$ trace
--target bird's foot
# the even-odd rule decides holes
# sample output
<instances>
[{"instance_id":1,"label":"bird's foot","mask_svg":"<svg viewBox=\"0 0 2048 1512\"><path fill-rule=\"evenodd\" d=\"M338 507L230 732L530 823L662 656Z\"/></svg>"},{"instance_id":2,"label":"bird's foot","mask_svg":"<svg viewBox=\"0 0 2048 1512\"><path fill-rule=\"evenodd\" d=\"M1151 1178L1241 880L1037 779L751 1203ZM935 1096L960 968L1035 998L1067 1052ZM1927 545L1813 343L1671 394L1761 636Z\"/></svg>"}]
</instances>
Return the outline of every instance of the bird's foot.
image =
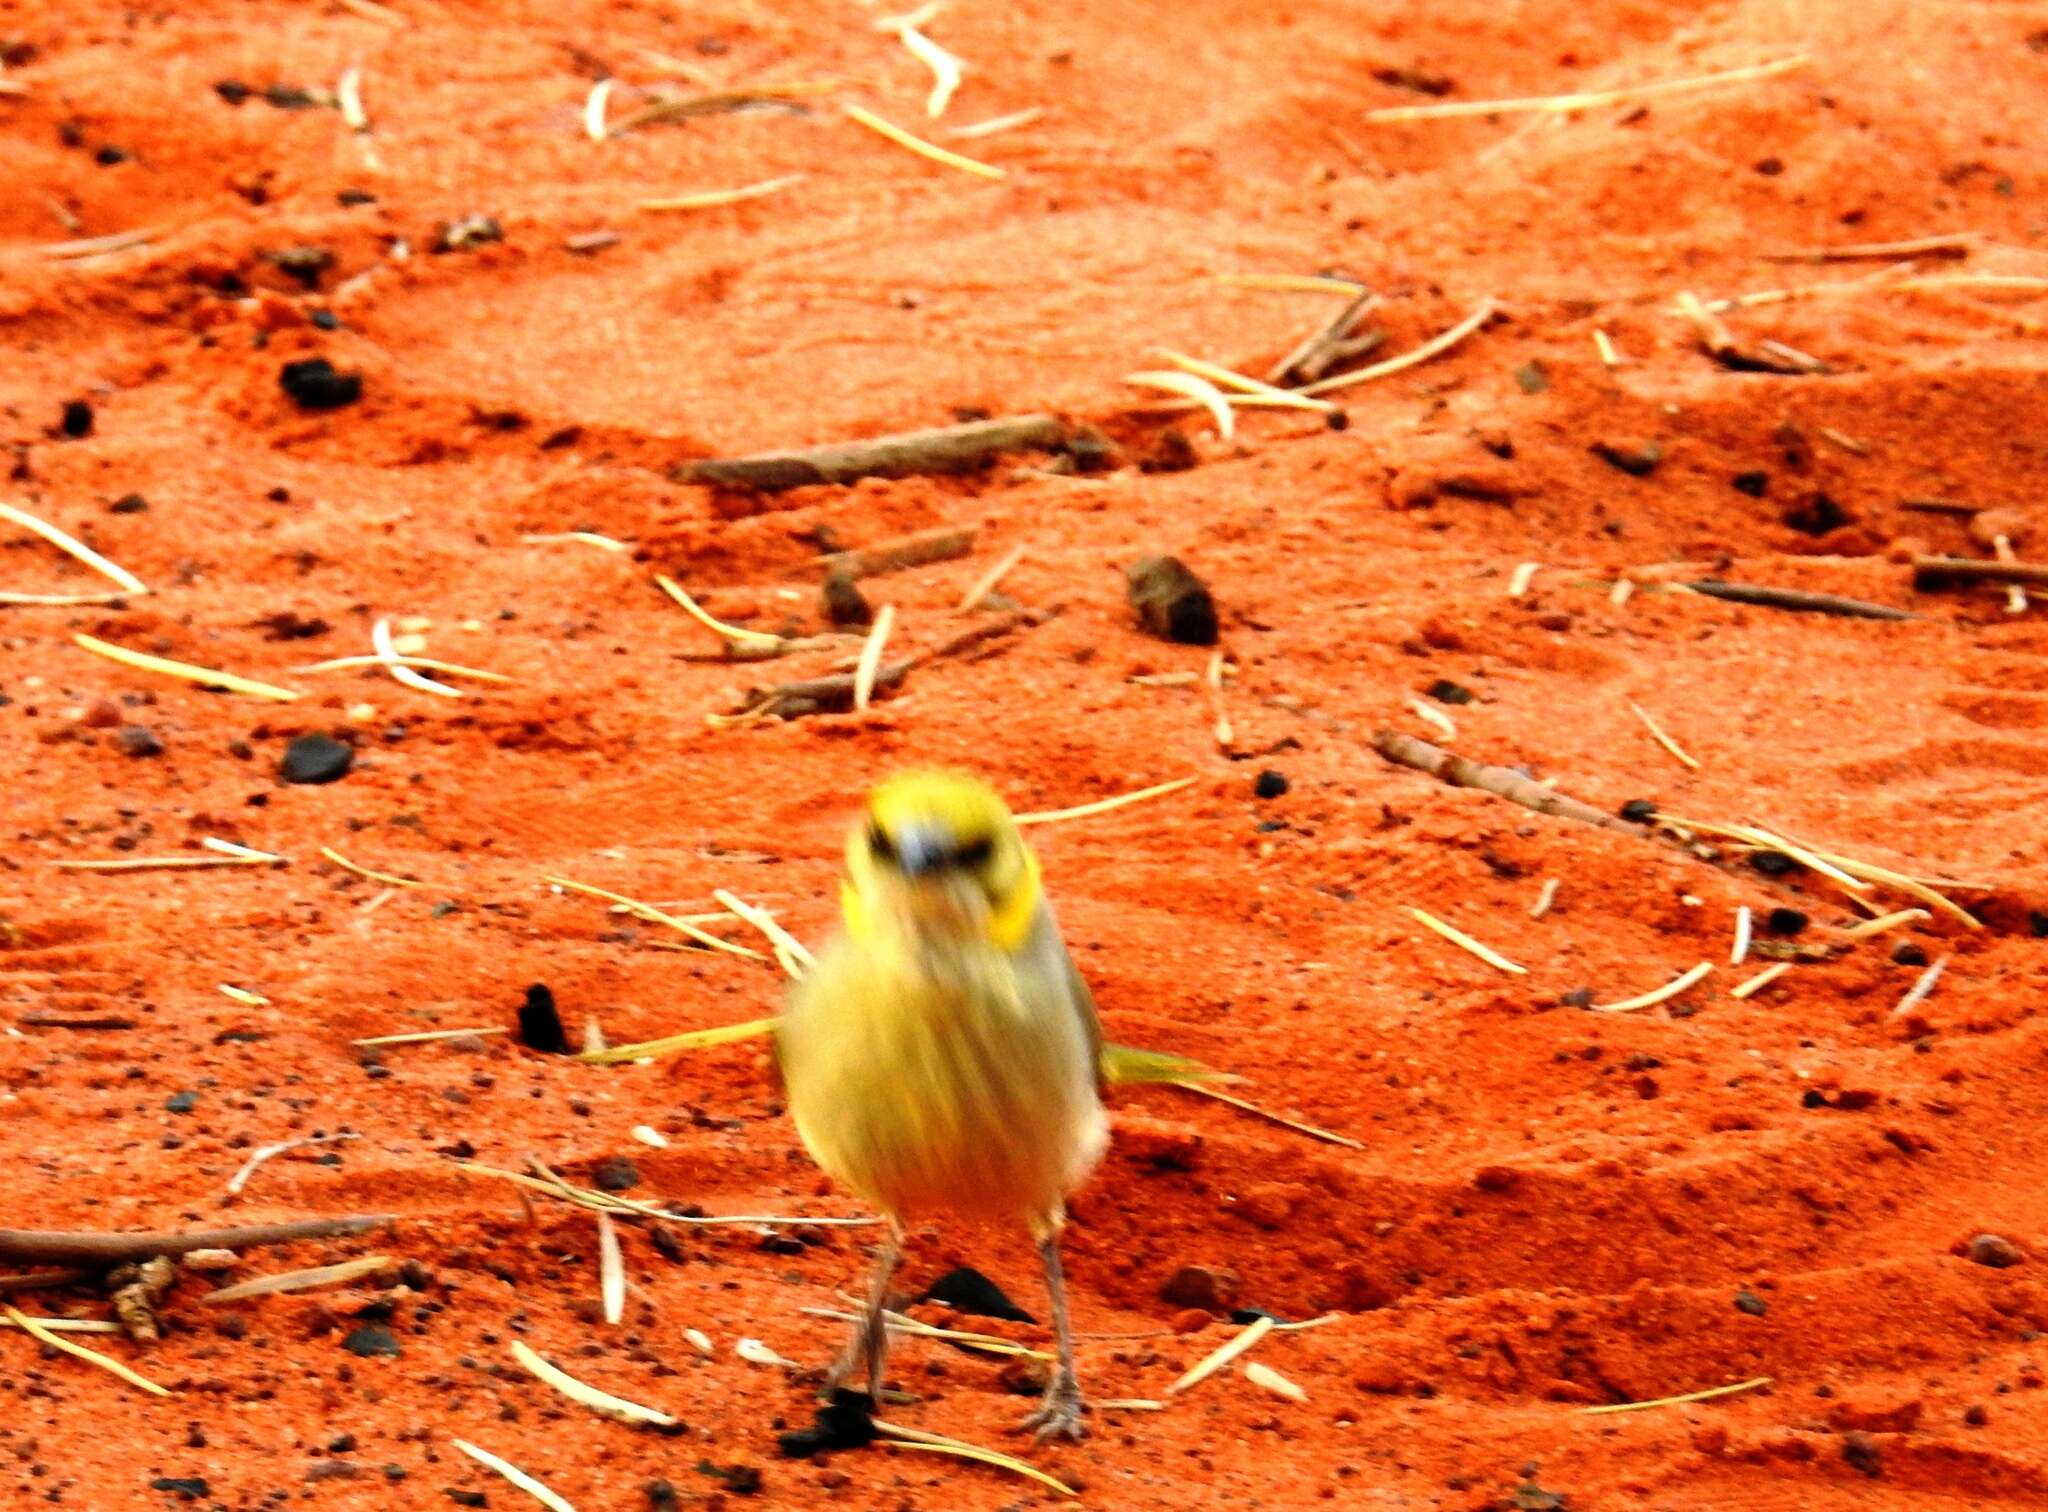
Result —
<instances>
[{"instance_id":1,"label":"bird's foot","mask_svg":"<svg viewBox=\"0 0 2048 1512\"><path fill-rule=\"evenodd\" d=\"M1040 1444L1059 1437L1079 1442L1087 1434L1082 1419L1085 1408L1077 1377L1069 1369L1056 1371L1038 1408L1018 1424L1016 1432L1031 1432Z\"/></svg>"}]
</instances>

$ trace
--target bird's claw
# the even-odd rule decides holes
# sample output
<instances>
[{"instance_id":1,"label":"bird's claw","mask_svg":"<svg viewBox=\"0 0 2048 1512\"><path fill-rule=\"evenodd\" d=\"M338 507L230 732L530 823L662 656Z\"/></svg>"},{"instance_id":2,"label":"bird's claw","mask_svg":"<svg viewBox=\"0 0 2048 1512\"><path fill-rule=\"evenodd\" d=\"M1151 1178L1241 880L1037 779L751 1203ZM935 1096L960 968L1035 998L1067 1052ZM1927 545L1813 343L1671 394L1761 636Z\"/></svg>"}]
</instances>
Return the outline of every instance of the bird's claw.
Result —
<instances>
[{"instance_id":1,"label":"bird's claw","mask_svg":"<svg viewBox=\"0 0 2048 1512\"><path fill-rule=\"evenodd\" d=\"M1077 1378L1069 1371L1063 1370L1055 1374L1038 1408L1017 1425L1016 1432L1031 1432L1038 1443L1063 1437L1077 1443L1087 1435L1082 1418L1085 1409Z\"/></svg>"}]
</instances>

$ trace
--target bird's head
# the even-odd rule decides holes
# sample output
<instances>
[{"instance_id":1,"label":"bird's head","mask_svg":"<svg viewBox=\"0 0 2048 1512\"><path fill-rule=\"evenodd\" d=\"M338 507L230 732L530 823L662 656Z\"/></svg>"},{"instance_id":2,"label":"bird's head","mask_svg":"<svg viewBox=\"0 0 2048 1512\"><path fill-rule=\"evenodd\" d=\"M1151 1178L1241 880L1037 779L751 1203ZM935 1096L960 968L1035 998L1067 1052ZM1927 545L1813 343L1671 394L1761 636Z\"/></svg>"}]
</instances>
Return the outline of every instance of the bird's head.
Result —
<instances>
[{"instance_id":1,"label":"bird's head","mask_svg":"<svg viewBox=\"0 0 2048 1512\"><path fill-rule=\"evenodd\" d=\"M1038 867L1005 803L986 783L960 774L918 771L893 777L874 788L848 841L846 907L849 925L858 931L894 925L931 940L987 938L1008 949L1021 944L1034 919L1039 898Z\"/></svg>"}]
</instances>

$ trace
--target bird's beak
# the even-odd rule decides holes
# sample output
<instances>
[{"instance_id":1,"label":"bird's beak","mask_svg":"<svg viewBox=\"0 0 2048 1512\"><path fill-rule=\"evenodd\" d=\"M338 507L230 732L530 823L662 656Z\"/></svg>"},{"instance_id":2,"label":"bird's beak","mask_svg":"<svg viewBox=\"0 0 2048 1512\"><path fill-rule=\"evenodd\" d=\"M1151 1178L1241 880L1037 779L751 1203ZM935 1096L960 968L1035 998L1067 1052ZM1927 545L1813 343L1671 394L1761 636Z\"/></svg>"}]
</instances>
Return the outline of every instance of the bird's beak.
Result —
<instances>
[{"instance_id":1,"label":"bird's beak","mask_svg":"<svg viewBox=\"0 0 2048 1512\"><path fill-rule=\"evenodd\" d=\"M914 878L928 875L940 867L953 850L951 834L937 826L910 826L899 830L894 839L898 867L905 877Z\"/></svg>"}]
</instances>

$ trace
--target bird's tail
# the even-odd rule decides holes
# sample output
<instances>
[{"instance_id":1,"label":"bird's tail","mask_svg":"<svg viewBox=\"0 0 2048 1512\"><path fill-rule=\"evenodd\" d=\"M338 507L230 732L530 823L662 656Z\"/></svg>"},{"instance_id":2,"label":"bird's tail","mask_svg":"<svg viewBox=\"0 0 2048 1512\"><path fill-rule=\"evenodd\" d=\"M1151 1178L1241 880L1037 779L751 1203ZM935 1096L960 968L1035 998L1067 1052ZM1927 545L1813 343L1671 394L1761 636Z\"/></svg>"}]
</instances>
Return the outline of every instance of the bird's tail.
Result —
<instances>
[{"instance_id":1,"label":"bird's tail","mask_svg":"<svg viewBox=\"0 0 2048 1512\"><path fill-rule=\"evenodd\" d=\"M1100 1052L1100 1069L1103 1082L1110 1086L1227 1084L1243 1079L1192 1059L1165 1052L1104 1043Z\"/></svg>"}]
</instances>

